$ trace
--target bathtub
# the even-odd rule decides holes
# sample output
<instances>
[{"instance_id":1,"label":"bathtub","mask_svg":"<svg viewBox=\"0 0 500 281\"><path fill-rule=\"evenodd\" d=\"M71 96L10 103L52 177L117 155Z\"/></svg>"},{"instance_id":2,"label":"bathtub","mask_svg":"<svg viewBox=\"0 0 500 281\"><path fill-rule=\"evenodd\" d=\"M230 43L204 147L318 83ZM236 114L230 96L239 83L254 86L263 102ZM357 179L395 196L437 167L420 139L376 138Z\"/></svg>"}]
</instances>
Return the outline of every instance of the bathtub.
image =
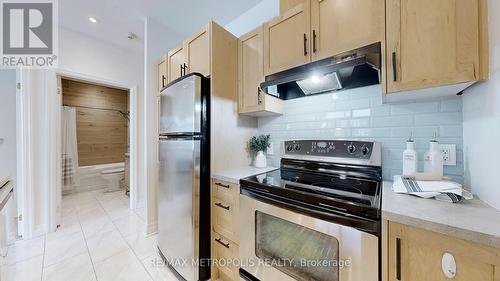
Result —
<instances>
[{"instance_id":1,"label":"bathtub","mask_svg":"<svg viewBox=\"0 0 500 281\"><path fill-rule=\"evenodd\" d=\"M101 171L112 169L121 168L125 166L125 162L120 162L118 163L104 164L88 166L84 166L78 167L75 177L75 188L72 192L82 192L101 189L106 188L107 184L101 174Z\"/></svg>"}]
</instances>

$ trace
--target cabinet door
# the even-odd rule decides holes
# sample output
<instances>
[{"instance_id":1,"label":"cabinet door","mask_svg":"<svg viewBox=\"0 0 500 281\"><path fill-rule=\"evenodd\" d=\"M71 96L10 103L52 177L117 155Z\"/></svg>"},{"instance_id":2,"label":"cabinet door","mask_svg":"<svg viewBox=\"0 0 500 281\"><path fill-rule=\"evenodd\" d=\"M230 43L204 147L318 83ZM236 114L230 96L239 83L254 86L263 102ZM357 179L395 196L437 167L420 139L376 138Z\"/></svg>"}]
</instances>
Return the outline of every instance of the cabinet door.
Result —
<instances>
[{"instance_id":1,"label":"cabinet door","mask_svg":"<svg viewBox=\"0 0 500 281\"><path fill-rule=\"evenodd\" d=\"M388 92L393 92L473 81L479 79L479 37L478 0L387 0L386 4L387 22L387 86Z\"/></svg>"},{"instance_id":2,"label":"cabinet door","mask_svg":"<svg viewBox=\"0 0 500 281\"><path fill-rule=\"evenodd\" d=\"M157 68L158 84L158 94L162 88L167 84L168 77L167 76L167 60L165 56L159 63Z\"/></svg>"},{"instance_id":3,"label":"cabinet door","mask_svg":"<svg viewBox=\"0 0 500 281\"><path fill-rule=\"evenodd\" d=\"M187 67L186 74L195 72L200 73L206 76L210 75L210 31L210 26L208 25L184 42L184 47L186 51L186 55Z\"/></svg>"},{"instance_id":4,"label":"cabinet door","mask_svg":"<svg viewBox=\"0 0 500 281\"><path fill-rule=\"evenodd\" d=\"M172 81L182 76L183 72L182 68L186 62L185 61L185 55L184 50L182 46L180 46L175 48L168 52L168 81L167 83Z\"/></svg>"},{"instance_id":5,"label":"cabinet door","mask_svg":"<svg viewBox=\"0 0 500 281\"><path fill-rule=\"evenodd\" d=\"M270 21L264 25L264 69L265 75L271 74L310 62L311 58L310 41L310 2L308 0L289 10L282 15Z\"/></svg>"},{"instance_id":6,"label":"cabinet door","mask_svg":"<svg viewBox=\"0 0 500 281\"><path fill-rule=\"evenodd\" d=\"M264 81L263 50L263 28L261 26L255 30L240 37L238 52L239 62L239 113L259 111L263 101L261 96L260 83Z\"/></svg>"},{"instance_id":7,"label":"cabinet door","mask_svg":"<svg viewBox=\"0 0 500 281\"><path fill-rule=\"evenodd\" d=\"M449 280L464 281L499 281L500 271L500 250L487 247L463 240L450 237L440 234L391 222L389 224L389 249L388 251L389 281L445 281ZM456 275L452 280L445 276L442 267L442 259L445 252L453 255L456 265Z\"/></svg>"},{"instance_id":8,"label":"cabinet door","mask_svg":"<svg viewBox=\"0 0 500 281\"><path fill-rule=\"evenodd\" d=\"M334 0L311 0L311 24L312 34L311 47L313 60L317 60L332 56L337 54L384 40L385 24L385 0L358 0L354 1Z\"/></svg>"}]
</instances>

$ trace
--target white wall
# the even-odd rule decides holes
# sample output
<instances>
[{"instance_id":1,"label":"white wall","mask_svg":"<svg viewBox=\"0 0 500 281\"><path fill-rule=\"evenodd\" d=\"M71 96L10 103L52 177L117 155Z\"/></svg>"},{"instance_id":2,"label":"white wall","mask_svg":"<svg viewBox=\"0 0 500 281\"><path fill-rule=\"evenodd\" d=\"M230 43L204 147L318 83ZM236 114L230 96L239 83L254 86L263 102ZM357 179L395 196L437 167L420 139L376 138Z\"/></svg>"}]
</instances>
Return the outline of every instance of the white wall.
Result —
<instances>
[{"instance_id":1,"label":"white wall","mask_svg":"<svg viewBox=\"0 0 500 281\"><path fill-rule=\"evenodd\" d=\"M16 185L16 145L17 147L16 138L16 74L15 70L0 70L0 120L0 177L6 176L10 176L15 189ZM14 223L9 225L10 230L16 231L17 227L16 220L12 219L8 221ZM12 206L13 210L12 218L16 216L16 204L15 200L10 200L14 205Z\"/></svg>"},{"instance_id":2,"label":"white wall","mask_svg":"<svg viewBox=\"0 0 500 281\"><path fill-rule=\"evenodd\" d=\"M16 74L15 70L0 70L0 86L1 84L0 93L0 139L3 139L3 143L0 142L0 177L6 176L10 176L13 181L15 181L16 175Z\"/></svg>"},{"instance_id":3,"label":"white wall","mask_svg":"<svg viewBox=\"0 0 500 281\"><path fill-rule=\"evenodd\" d=\"M244 34L250 31L259 26L263 23L279 15L279 0L262 0L261 2L250 9L231 22L223 27L237 37L239 37Z\"/></svg>"},{"instance_id":4,"label":"white wall","mask_svg":"<svg viewBox=\"0 0 500 281\"><path fill-rule=\"evenodd\" d=\"M471 186L473 192L478 195L481 199L496 208L500 210L500 188L498 184L498 175L500 167L499 161L500 157L499 140L500 142L500 1L496 0L489 0L489 30L490 52L490 80L476 85L465 91L463 98L464 164L465 162L465 181L467 185Z\"/></svg>"},{"instance_id":5,"label":"white wall","mask_svg":"<svg viewBox=\"0 0 500 281\"><path fill-rule=\"evenodd\" d=\"M170 49L182 42L183 37L170 29L149 18L145 18L144 61L145 61L144 70L144 90L145 96L144 101L144 110L147 114L144 120L145 135L144 160L146 171L146 175L141 185L147 187L148 228L147 232L155 232L157 224L157 207L158 173L158 130L157 81L157 65L162 55L166 54Z\"/></svg>"},{"instance_id":6,"label":"white wall","mask_svg":"<svg viewBox=\"0 0 500 281\"><path fill-rule=\"evenodd\" d=\"M99 80L113 81L119 84L131 85L137 87L137 135L138 133L137 145L139 152L137 156L137 169L138 189L137 191L138 201L145 202L146 194L145 188L141 181L144 177L145 170L143 153L145 140L144 139L145 130L143 126L146 114L144 110L144 96L143 53L130 51L95 39L74 31L66 29L60 27L59 42L59 69L84 75L97 78Z\"/></svg>"}]
</instances>

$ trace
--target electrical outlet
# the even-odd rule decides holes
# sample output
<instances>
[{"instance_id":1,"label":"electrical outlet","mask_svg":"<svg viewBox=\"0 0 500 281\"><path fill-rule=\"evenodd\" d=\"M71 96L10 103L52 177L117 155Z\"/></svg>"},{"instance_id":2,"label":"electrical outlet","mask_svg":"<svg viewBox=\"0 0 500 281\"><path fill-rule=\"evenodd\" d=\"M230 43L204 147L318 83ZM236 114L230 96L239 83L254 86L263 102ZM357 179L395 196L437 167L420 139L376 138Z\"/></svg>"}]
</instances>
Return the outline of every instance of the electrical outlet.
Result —
<instances>
[{"instance_id":1,"label":"electrical outlet","mask_svg":"<svg viewBox=\"0 0 500 281\"><path fill-rule=\"evenodd\" d=\"M456 145L454 144L440 144L440 148L443 155L443 161L444 165L451 166L456 166Z\"/></svg>"}]
</instances>

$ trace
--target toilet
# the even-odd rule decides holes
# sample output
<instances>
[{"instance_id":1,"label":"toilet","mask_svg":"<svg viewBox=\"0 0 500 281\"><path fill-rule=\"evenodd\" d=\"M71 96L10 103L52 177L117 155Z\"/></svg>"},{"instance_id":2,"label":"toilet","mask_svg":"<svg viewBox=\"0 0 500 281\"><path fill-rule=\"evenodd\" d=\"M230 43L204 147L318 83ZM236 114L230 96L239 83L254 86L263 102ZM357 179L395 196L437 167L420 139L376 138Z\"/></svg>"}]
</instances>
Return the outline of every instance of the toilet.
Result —
<instances>
[{"instance_id":1,"label":"toilet","mask_svg":"<svg viewBox=\"0 0 500 281\"><path fill-rule=\"evenodd\" d=\"M120 182L124 177L124 167L119 167L121 168L116 168L104 170L101 173L102 177L106 180L108 188L107 188L106 192L110 192L117 191L121 190L120 186Z\"/></svg>"}]
</instances>

